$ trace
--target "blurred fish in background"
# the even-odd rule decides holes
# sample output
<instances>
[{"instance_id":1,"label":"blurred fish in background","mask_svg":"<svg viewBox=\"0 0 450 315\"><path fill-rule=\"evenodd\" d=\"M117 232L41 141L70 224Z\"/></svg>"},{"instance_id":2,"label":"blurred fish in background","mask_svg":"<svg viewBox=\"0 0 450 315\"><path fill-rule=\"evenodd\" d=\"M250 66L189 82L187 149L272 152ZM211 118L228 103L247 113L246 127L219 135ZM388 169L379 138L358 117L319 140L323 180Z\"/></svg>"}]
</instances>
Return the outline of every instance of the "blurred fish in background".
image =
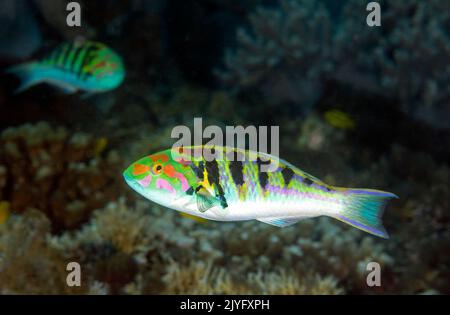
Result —
<instances>
[{"instance_id":1,"label":"blurred fish in background","mask_svg":"<svg viewBox=\"0 0 450 315\"><path fill-rule=\"evenodd\" d=\"M21 79L21 84L15 93L19 93L34 85L42 83L47 83L58 87L67 93L74 93L79 90L87 91L93 93L104 92L115 88L121 84L125 75L125 71L123 63L120 57L112 50L102 43L88 41L84 42L79 42L75 41L74 43L64 43L54 50L43 59L22 64L10 68L6 71L17 76Z\"/></svg>"},{"instance_id":2,"label":"blurred fish in background","mask_svg":"<svg viewBox=\"0 0 450 315\"><path fill-rule=\"evenodd\" d=\"M336 109L330 109L324 113L324 117L327 123L333 127L338 129L342 129L347 130L356 128L355 127L355 123L353 119L346 113L340 110Z\"/></svg>"}]
</instances>

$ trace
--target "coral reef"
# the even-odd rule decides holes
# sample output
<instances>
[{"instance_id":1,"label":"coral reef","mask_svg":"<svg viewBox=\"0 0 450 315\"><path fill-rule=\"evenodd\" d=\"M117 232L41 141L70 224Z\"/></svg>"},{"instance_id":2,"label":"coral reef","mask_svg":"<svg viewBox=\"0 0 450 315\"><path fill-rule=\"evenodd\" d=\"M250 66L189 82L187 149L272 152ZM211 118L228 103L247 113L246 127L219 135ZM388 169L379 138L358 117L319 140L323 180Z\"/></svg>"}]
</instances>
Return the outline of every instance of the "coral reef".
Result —
<instances>
[{"instance_id":1,"label":"coral reef","mask_svg":"<svg viewBox=\"0 0 450 315\"><path fill-rule=\"evenodd\" d=\"M441 117L448 117L450 110L450 91L448 84L450 73L447 60L450 53L450 41L448 35L448 30L450 26L450 4L437 0L429 1L425 3L419 0L407 1L380 1L383 9L382 27L369 28L361 22L360 12L364 12L366 4L359 1L350 0L344 10L343 23L336 38L335 44L339 66L336 71L338 78L356 87L386 95L398 101L400 109L417 119L423 120L438 127L448 128L448 122Z\"/></svg>"},{"instance_id":2,"label":"coral reef","mask_svg":"<svg viewBox=\"0 0 450 315\"><path fill-rule=\"evenodd\" d=\"M280 229L257 222L221 223L212 222L200 223L180 216L174 211L161 208L146 201L132 202L122 198L94 212L90 221L77 230L65 232L61 235L51 235L48 221L42 212L34 211L15 216L4 224L0 239L1 271L12 268L8 261L14 260L25 275L33 272L35 266L31 259L38 259L45 270L53 270L68 261L78 261L83 267L84 281L80 291L93 294L117 293L136 294L162 293L223 294L231 293L250 294L314 294L420 292L447 292L448 256L442 254L450 238L448 234L449 218L445 210L449 203L441 198L448 190L448 168L436 166L439 175L430 177L434 187L430 194L418 194L418 184L413 181L400 195L411 194L402 204L392 208L386 224L394 237L389 241L379 240L327 218L306 220L292 227ZM353 181L362 183L375 180L395 168L395 163L405 163L402 153L393 152L388 164L383 160ZM47 287L51 280L40 287L18 285L16 277L2 280L2 291L6 293L55 292L66 293L67 288L55 286ZM371 261L379 262L383 272L383 287L371 288L366 286L366 264ZM20 243L34 248L28 250L36 255L17 255L15 245ZM17 227L18 222L42 226L36 229ZM393 174L393 182L402 181L403 173ZM427 157L409 154L419 160ZM51 279L58 280L54 272ZM0 272L4 278L8 273ZM410 238L413 233L418 238ZM416 262L422 256L421 263Z\"/></svg>"},{"instance_id":3,"label":"coral reef","mask_svg":"<svg viewBox=\"0 0 450 315\"><path fill-rule=\"evenodd\" d=\"M107 140L103 138L96 138L80 132L70 135L65 128L53 128L45 122L33 125L26 125L16 128L10 128L3 131L0 137L0 200L9 202L12 210L18 214L29 208L35 208L45 212L51 221L53 231L57 231L67 228L75 228L88 219L91 211L104 206L109 200L114 199L124 186L120 181L115 180L120 174L123 165L121 159L114 151L104 152Z\"/></svg>"},{"instance_id":4,"label":"coral reef","mask_svg":"<svg viewBox=\"0 0 450 315\"><path fill-rule=\"evenodd\" d=\"M0 136L0 294L450 294L450 180L448 119L449 115L449 3L437 0L381 0L382 28L366 26L366 2L347 0L342 10L335 1L279 0L254 0L238 3L222 0L184 1L113 1L106 7L102 1L82 1L87 25L81 29L53 29L65 21L52 13L62 8L60 2L35 0L35 10L41 11L38 19L48 22L39 28L45 36L44 48L60 40L94 36L117 47L127 64L127 81L116 91L83 99L76 95L61 95L42 86L19 95L11 95L9 78L4 78L0 94L2 128ZM122 173L126 164L140 157L172 145L171 128L181 124L192 127L193 117L203 117L203 125L280 126L280 156L331 185L379 189L394 192L400 199L391 201L383 218L390 240L379 239L330 218L307 219L282 229L259 222L221 222L193 219L144 199L124 184ZM82 273L81 287L66 286L68 262L80 262ZM369 287L366 282L368 262L381 264L381 287ZM219 88L212 79L211 67L224 57L224 68L215 72L225 85ZM330 112L348 117L348 127L333 125L327 117ZM25 56L36 50L41 41L31 41L32 46L22 46ZM236 47L227 35L237 27ZM13 27L16 22L11 14L5 21ZM5 12L15 12L10 0ZM20 124L44 119L50 122ZM248 26L240 23L248 16Z\"/></svg>"},{"instance_id":5,"label":"coral reef","mask_svg":"<svg viewBox=\"0 0 450 315\"><path fill-rule=\"evenodd\" d=\"M7 224L0 226L0 292L3 294L49 294L68 293L69 289L65 283L66 276L64 260L61 259L57 252L48 247L45 237L50 230L50 223L43 213L35 210L29 210L22 215L14 217L9 220Z\"/></svg>"},{"instance_id":6,"label":"coral reef","mask_svg":"<svg viewBox=\"0 0 450 315\"><path fill-rule=\"evenodd\" d=\"M224 82L230 82L238 88L248 88L259 86L266 97L266 102L278 104L289 102L294 102L308 109L316 102L321 93L321 85L324 75L333 70L332 49L332 33L329 15L322 4L315 1L282 0L279 8L268 9L261 7L249 16L250 26L250 32L244 28L239 28L237 33L238 47L236 51L227 51L224 60L227 70L217 72Z\"/></svg>"},{"instance_id":7,"label":"coral reef","mask_svg":"<svg viewBox=\"0 0 450 315\"><path fill-rule=\"evenodd\" d=\"M168 266L164 279L166 286L165 292L171 294L247 294L274 294L281 295L316 294L340 294L344 291L337 286L337 281L332 277L327 277L323 278L317 275L302 279L301 284L298 277L293 274L287 274L285 270L281 269L277 271L264 273L262 272L247 274L245 281L239 281L233 280L229 272L223 268L214 268L211 261L192 263L186 267L173 263Z\"/></svg>"},{"instance_id":8,"label":"coral reef","mask_svg":"<svg viewBox=\"0 0 450 315\"><path fill-rule=\"evenodd\" d=\"M350 0L345 6L341 17L331 25L330 14L318 1L282 0L279 8L259 8L249 16L250 31L239 27L237 34L238 45L236 51L228 51L224 56L225 71L218 71L219 77L226 83L231 83L241 90L247 91L256 85L265 97L264 102L280 104L292 102L304 110L316 104L325 80L335 80L340 84L347 84L353 88L377 95L382 94L397 103L399 108L412 117L440 128L448 128L447 120L450 110L449 70L447 60L450 53L450 41L447 34L450 26L449 4L438 0L424 2L419 0L407 1L380 1L383 9L382 27L368 27L362 17L366 15L366 3L356 0Z\"/></svg>"}]
</instances>

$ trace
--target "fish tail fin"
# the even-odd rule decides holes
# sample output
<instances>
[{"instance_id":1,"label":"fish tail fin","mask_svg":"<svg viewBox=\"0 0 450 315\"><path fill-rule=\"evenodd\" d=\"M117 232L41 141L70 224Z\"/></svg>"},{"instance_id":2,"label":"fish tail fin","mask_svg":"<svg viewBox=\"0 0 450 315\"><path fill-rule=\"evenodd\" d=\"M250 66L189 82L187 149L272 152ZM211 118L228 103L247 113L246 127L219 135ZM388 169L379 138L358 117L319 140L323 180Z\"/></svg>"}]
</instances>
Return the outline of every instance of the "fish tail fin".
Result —
<instances>
[{"instance_id":1,"label":"fish tail fin","mask_svg":"<svg viewBox=\"0 0 450 315\"><path fill-rule=\"evenodd\" d=\"M13 93L17 94L29 88L34 85L39 83L42 81L35 75L35 71L38 64L35 62L29 62L21 64L6 69L5 73L11 74L19 78L21 83L18 87Z\"/></svg>"},{"instance_id":2,"label":"fish tail fin","mask_svg":"<svg viewBox=\"0 0 450 315\"><path fill-rule=\"evenodd\" d=\"M382 238L389 238L388 234L382 224L382 215L388 200L394 198L398 198L395 194L378 190L362 189L347 189L343 192L344 196L344 207L340 213L332 216L335 218L359 229Z\"/></svg>"}]
</instances>

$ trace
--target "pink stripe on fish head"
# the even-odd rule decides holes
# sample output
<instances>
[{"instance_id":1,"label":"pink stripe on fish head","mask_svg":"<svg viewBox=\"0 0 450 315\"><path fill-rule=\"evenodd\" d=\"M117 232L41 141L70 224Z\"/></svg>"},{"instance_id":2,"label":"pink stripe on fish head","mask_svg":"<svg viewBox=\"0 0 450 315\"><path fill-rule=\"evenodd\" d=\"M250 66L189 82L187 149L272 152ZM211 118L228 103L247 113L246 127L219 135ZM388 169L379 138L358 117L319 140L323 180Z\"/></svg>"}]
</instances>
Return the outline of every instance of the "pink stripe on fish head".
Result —
<instances>
[{"instance_id":1,"label":"pink stripe on fish head","mask_svg":"<svg viewBox=\"0 0 450 315\"><path fill-rule=\"evenodd\" d=\"M156 187L160 189L164 189L168 191L173 194L177 193L176 192L172 185L167 181L165 179L159 178L158 178L156 182Z\"/></svg>"},{"instance_id":2,"label":"pink stripe on fish head","mask_svg":"<svg viewBox=\"0 0 450 315\"><path fill-rule=\"evenodd\" d=\"M176 172L175 175L175 177L181 181L182 189L183 191L187 191L189 189L189 185L187 180L185 176L181 173Z\"/></svg>"},{"instance_id":3,"label":"pink stripe on fish head","mask_svg":"<svg viewBox=\"0 0 450 315\"><path fill-rule=\"evenodd\" d=\"M149 185L152 179L152 175L150 174L148 175L142 179L138 181L137 181L141 186L145 188L146 187Z\"/></svg>"}]
</instances>

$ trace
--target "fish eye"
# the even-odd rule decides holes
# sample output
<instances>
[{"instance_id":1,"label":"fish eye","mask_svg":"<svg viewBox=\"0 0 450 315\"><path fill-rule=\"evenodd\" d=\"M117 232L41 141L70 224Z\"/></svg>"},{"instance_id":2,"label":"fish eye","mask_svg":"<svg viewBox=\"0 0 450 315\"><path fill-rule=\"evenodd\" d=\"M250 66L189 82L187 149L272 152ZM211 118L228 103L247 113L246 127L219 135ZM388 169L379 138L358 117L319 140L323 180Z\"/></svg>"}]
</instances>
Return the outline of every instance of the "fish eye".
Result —
<instances>
[{"instance_id":1,"label":"fish eye","mask_svg":"<svg viewBox=\"0 0 450 315\"><path fill-rule=\"evenodd\" d=\"M155 164L153 167L153 172L156 174L160 174L162 170L162 168L163 168L161 164Z\"/></svg>"}]
</instances>

